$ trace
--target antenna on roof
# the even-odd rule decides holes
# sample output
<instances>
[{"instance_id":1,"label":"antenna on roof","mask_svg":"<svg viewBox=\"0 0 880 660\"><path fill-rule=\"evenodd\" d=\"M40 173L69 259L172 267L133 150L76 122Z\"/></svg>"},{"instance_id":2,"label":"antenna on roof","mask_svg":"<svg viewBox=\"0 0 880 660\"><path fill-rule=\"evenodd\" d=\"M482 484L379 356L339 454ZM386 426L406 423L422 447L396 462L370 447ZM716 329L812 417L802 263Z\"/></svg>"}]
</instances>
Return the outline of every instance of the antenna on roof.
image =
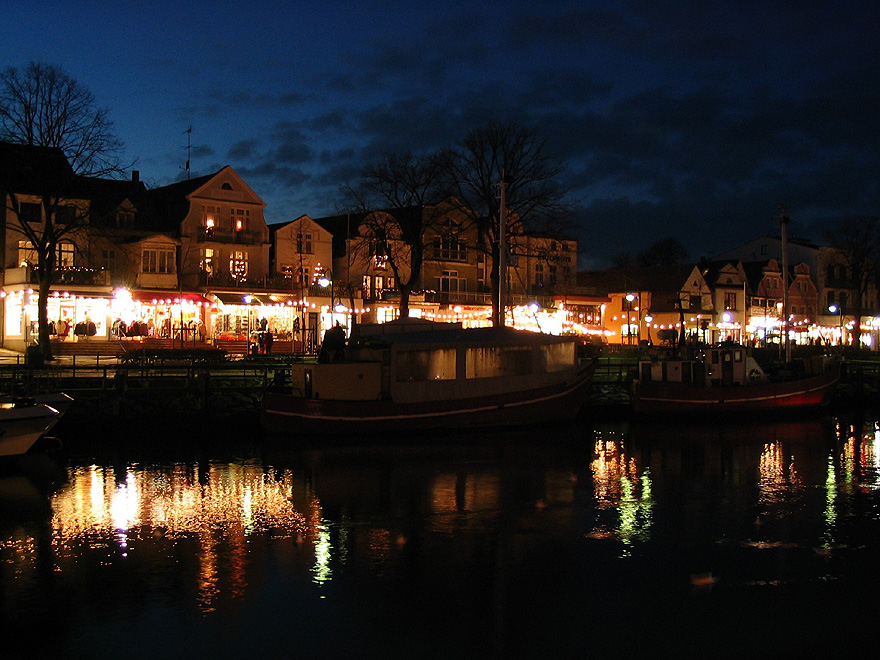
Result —
<instances>
[{"instance_id":1,"label":"antenna on roof","mask_svg":"<svg viewBox=\"0 0 880 660\"><path fill-rule=\"evenodd\" d=\"M187 157L185 165L183 168L187 173L187 179L191 178L190 174L191 152L191 138L192 128L191 126L184 132L187 136L187 144L185 147L187 151Z\"/></svg>"}]
</instances>

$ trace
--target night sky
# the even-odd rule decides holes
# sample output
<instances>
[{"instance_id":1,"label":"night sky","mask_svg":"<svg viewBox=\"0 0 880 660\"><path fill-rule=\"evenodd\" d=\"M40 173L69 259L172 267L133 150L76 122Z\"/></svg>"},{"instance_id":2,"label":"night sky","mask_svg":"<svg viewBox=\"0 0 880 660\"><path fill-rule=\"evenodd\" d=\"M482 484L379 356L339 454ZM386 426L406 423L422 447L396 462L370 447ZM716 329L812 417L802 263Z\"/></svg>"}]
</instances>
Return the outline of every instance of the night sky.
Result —
<instances>
[{"instance_id":1,"label":"night sky","mask_svg":"<svg viewBox=\"0 0 880 660\"><path fill-rule=\"evenodd\" d=\"M20 66L32 60L56 64L92 91L100 105L109 107L116 129L147 185L163 185L185 177L187 129L192 126L192 177L231 165L266 202L269 223L334 214L342 208L341 186L355 183L362 164L390 151L425 151L447 146L490 121L512 122L535 130L566 165L564 183L572 187L583 268L601 267L621 251L637 252L660 238L676 236L695 258L712 255L776 230L779 205L788 206L791 235L819 239L822 227L836 218L880 214L880 3L875 1L609 2L370 1L170 3L6 0L0 30L0 64Z\"/></svg>"}]
</instances>

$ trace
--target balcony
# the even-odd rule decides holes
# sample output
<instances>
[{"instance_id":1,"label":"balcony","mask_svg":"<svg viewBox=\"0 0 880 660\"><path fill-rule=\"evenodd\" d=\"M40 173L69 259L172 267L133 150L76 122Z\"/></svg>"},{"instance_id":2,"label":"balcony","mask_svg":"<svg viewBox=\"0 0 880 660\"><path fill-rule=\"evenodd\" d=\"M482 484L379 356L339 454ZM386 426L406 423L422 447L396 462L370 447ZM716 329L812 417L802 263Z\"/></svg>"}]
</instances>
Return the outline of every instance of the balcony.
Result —
<instances>
[{"instance_id":1,"label":"balcony","mask_svg":"<svg viewBox=\"0 0 880 660\"><path fill-rule=\"evenodd\" d=\"M79 286L106 286L109 281L109 271L75 267L63 267L55 270L52 284L59 284ZM11 284L10 276L31 284L37 284L39 280L39 268L31 266L7 270L6 284Z\"/></svg>"},{"instance_id":2,"label":"balcony","mask_svg":"<svg viewBox=\"0 0 880 660\"><path fill-rule=\"evenodd\" d=\"M227 244L256 245L264 243L263 233L255 230L243 230L239 231L199 228L196 234L195 239L197 243L216 243Z\"/></svg>"}]
</instances>

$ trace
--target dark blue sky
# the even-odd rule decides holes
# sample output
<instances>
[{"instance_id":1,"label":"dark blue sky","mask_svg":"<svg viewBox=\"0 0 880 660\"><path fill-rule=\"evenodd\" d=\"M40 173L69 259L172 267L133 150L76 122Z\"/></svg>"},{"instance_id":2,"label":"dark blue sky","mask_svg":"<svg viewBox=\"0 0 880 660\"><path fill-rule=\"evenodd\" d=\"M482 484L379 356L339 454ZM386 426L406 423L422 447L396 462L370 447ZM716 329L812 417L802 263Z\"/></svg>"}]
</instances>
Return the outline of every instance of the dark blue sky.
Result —
<instances>
[{"instance_id":1,"label":"dark blue sky","mask_svg":"<svg viewBox=\"0 0 880 660\"><path fill-rule=\"evenodd\" d=\"M0 64L18 66L34 59L60 65L109 108L118 133L147 184L163 185L185 176L187 128L192 127L192 175L201 175L231 164L264 200L269 223L337 212L341 186L354 183L361 165L388 151L429 150L448 145L491 120L514 122L534 129L566 164L566 184L572 186L584 267L598 267L623 250L636 252L655 240L675 235L695 258L719 252L776 229L777 206L788 205L793 235L817 238L828 219L880 213L880 3L873 1L614 2L351 1L171 3L6 0L0 34Z\"/></svg>"}]
</instances>

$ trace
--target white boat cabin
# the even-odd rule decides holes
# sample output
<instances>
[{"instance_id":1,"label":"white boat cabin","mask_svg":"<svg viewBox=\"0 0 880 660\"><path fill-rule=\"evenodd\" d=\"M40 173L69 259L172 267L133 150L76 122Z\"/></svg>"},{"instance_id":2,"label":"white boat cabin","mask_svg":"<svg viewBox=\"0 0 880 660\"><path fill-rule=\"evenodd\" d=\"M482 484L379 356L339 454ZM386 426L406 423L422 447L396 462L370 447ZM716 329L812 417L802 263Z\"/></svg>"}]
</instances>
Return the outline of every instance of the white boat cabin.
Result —
<instances>
[{"instance_id":1,"label":"white boat cabin","mask_svg":"<svg viewBox=\"0 0 880 660\"><path fill-rule=\"evenodd\" d=\"M727 387L741 385L766 380L767 376L756 361L748 353L744 346L737 344L723 344L702 348L694 359L669 359L643 360L639 362L639 377L640 381L680 383L702 387Z\"/></svg>"},{"instance_id":2,"label":"white boat cabin","mask_svg":"<svg viewBox=\"0 0 880 660\"><path fill-rule=\"evenodd\" d=\"M548 385L573 378L579 369L575 338L544 335L506 328L499 330L491 328L462 329L460 324L415 323L411 320L406 323L388 323L373 327L359 327L357 337L345 350L345 360L331 363L292 365L291 376L294 392L301 397L343 400L377 400L390 398L399 403L458 399L491 394L499 394Z\"/></svg>"}]
</instances>

